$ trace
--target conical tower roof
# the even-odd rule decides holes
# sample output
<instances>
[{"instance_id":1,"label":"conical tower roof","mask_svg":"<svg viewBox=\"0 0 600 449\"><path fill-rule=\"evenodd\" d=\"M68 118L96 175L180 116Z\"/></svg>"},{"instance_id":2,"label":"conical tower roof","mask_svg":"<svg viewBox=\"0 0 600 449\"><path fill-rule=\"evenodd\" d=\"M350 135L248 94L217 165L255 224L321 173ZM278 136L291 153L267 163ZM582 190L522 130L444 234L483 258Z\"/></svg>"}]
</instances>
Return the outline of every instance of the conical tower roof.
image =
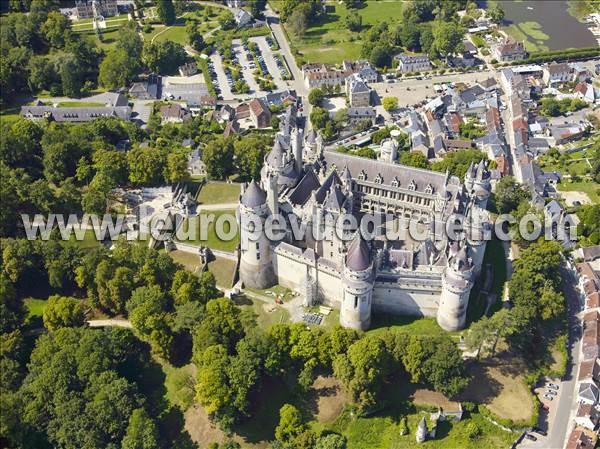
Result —
<instances>
[{"instance_id":1,"label":"conical tower roof","mask_svg":"<svg viewBox=\"0 0 600 449\"><path fill-rule=\"evenodd\" d=\"M267 196L266 192L253 180L248 186L244 192L241 198L241 203L245 206L251 208L259 206L266 203Z\"/></svg>"},{"instance_id":2,"label":"conical tower roof","mask_svg":"<svg viewBox=\"0 0 600 449\"><path fill-rule=\"evenodd\" d=\"M371 264L371 252L368 243L363 238L359 230L358 234L350 244L348 250L346 257L346 266L353 271L365 271Z\"/></svg>"}]
</instances>

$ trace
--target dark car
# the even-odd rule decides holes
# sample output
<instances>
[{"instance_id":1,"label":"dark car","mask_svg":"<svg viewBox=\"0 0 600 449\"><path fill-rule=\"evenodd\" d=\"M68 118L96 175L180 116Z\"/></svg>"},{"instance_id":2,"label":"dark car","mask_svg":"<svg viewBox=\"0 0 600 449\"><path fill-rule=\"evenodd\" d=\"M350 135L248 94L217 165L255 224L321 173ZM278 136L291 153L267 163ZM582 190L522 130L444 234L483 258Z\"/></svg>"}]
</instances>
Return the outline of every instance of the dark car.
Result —
<instances>
[{"instance_id":1,"label":"dark car","mask_svg":"<svg viewBox=\"0 0 600 449\"><path fill-rule=\"evenodd\" d=\"M537 428L533 428L532 431L537 433L543 436L547 436L547 432L541 429Z\"/></svg>"},{"instance_id":2,"label":"dark car","mask_svg":"<svg viewBox=\"0 0 600 449\"><path fill-rule=\"evenodd\" d=\"M525 438L526 438L532 441L537 441L537 438L534 436L530 434L525 434Z\"/></svg>"}]
</instances>

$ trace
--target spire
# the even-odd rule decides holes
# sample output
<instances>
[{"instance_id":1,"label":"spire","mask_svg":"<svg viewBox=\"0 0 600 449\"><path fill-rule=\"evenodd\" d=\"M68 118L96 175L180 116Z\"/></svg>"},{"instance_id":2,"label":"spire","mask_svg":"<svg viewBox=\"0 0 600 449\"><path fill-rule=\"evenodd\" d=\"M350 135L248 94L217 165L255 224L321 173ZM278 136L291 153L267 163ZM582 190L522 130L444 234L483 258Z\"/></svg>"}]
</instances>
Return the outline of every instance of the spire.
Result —
<instances>
[{"instance_id":1,"label":"spire","mask_svg":"<svg viewBox=\"0 0 600 449\"><path fill-rule=\"evenodd\" d=\"M266 202L267 195L265 191L261 189L259 185L253 180L248 186L245 190L241 197L241 204L249 208L260 206Z\"/></svg>"},{"instance_id":2,"label":"spire","mask_svg":"<svg viewBox=\"0 0 600 449\"><path fill-rule=\"evenodd\" d=\"M361 235L360 230L358 230L357 235L351 243L350 243L346 257L346 265L350 270L357 271L365 271L371 264L371 252L368 244Z\"/></svg>"}]
</instances>

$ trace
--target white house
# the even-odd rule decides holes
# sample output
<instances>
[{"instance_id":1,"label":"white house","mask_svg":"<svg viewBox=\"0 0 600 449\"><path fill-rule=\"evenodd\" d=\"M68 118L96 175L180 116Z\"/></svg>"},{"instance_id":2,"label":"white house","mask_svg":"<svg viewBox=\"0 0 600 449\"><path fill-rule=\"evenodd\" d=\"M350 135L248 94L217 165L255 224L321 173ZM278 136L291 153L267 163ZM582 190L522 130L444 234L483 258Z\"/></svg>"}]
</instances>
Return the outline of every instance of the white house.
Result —
<instances>
[{"instance_id":1,"label":"white house","mask_svg":"<svg viewBox=\"0 0 600 449\"><path fill-rule=\"evenodd\" d=\"M566 63L559 63L557 64L549 64L544 68L542 77L544 82L547 86L551 86L555 84L559 84L569 82L571 78L571 67Z\"/></svg>"},{"instance_id":2,"label":"white house","mask_svg":"<svg viewBox=\"0 0 600 449\"><path fill-rule=\"evenodd\" d=\"M431 63L427 55L416 55L412 56L400 53L394 57L398 60L398 71L403 73L418 72L427 71L431 69Z\"/></svg>"}]
</instances>

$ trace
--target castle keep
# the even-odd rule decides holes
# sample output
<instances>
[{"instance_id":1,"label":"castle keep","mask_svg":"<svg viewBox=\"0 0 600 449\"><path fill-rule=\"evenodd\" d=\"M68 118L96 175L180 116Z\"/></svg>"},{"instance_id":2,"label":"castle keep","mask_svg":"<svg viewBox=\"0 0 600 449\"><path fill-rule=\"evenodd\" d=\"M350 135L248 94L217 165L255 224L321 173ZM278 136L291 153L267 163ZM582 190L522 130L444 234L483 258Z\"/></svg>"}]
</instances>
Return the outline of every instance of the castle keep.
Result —
<instances>
[{"instance_id":1,"label":"castle keep","mask_svg":"<svg viewBox=\"0 0 600 449\"><path fill-rule=\"evenodd\" d=\"M305 306L320 303L340 309L340 321L343 326L358 329L368 329L373 312L406 315L435 317L442 328L455 331L464 327L470 291L481 267L485 250L485 240L467 235L450 241L443 230L447 219L456 213L474 220L479 232L490 226L485 206L490 193L490 176L484 161L469 168L463 184L458 178L441 173L391 163L390 153L396 153L398 144L392 139L383 142L379 160L362 158L338 152L324 150L322 139L311 130L305 136L298 124L295 107L291 106L286 112L272 149L265 158L260 181L251 183L244 188L240 197L239 212L241 247L240 278L245 286L260 289L279 284L299 292L305 299ZM388 229L407 229L411 220L418 220L432 233L428 239L416 241L406 232L402 239L387 240L383 234L368 242L355 230L347 231L349 239L342 239L332 231L333 238L315 239L309 231L302 240L294 240L289 222L295 221L295 227L334 220L342 214L351 214L358 219L367 214L389 214L393 219L381 225ZM272 213L285 217L288 232L282 241L271 241L264 232L256 239L250 239L249 217L259 217L263 224Z\"/></svg>"}]
</instances>

